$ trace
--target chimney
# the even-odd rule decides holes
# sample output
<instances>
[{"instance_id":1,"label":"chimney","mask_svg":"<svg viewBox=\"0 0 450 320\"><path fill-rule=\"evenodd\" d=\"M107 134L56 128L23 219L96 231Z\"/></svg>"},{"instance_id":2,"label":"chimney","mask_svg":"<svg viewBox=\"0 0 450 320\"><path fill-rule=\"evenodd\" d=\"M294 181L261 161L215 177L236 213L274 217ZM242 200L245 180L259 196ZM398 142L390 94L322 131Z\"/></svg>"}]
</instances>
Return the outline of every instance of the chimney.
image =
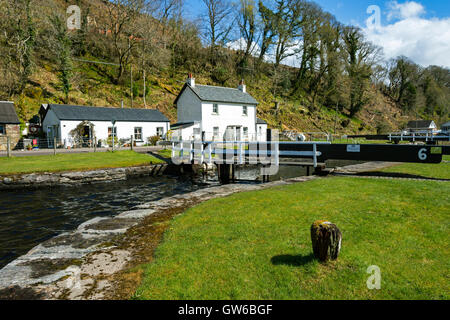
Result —
<instances>
[{"instance_id":1,"label":"chimney","mask_svg":"<svg viewBox=\"0 0 450 320\"><path fill-rule=\"evenodd\" d=\"M243 79L242 79L239 84L238 89L244 93L246 93L246 86Z\"/></svg>"},{"instance_id":2,"label":"chimney","mask_svg":"<svg viewBox=\"0 0 450 320\"><path fill-rule=\"evenodd\" d=\"M191 72L190 74L189 72L188 77L187 81L186 81L189 86L193 88L195 87L195 77L194 79Z\"/></svg>"}]
</instances>

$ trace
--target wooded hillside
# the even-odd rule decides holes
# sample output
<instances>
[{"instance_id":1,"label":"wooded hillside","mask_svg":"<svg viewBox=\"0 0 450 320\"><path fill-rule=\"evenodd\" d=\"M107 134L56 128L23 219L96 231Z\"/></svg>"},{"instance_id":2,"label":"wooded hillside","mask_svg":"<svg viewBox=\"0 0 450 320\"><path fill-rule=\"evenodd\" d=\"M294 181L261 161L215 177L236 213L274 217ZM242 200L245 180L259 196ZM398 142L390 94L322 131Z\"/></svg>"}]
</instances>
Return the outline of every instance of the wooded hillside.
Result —
<instances>
[{"instance_id":1,"label":"wooded hillside","mask_svg":"<svg viewBox=\"0 0 450 320\"><path fill-rule=\"evenodd\" d=\"M42 103L60 103L120 107L122 99L126 107L158 108L173 121L177 120L173 102L189 72L194 74L197 83L236 87L240 79L244 79L251 94L259 101L258 116L266 121L274 128L313 132L349 133L360 132L382 133L402 128L409 119L420 118L435 120L438 124L448 121L450 106L450 70L436 66L422 68L404 56L384 63L381 49L366 41L361 30L355 27L343 25L313 2L300 0L202 0L206 8L195 21L188 20L184 0L44 0L0 0L0 100L14 100L21 122L31 121ZM73 19L74 13L65 13L72 3L80 8L80 28L68 31L67 18ZM287 65L288 58L294 55L300 56L297 67ZM230 43L240 43L239 48L228 49Z\"/></svg>"}]
</instances>

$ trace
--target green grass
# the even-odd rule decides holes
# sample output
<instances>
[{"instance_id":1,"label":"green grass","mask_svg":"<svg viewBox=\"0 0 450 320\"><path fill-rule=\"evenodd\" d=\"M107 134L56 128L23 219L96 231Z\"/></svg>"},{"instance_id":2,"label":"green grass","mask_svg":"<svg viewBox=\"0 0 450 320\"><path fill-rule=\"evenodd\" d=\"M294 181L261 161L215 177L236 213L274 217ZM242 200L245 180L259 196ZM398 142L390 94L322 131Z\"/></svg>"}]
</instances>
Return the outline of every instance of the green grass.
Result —
<instances>
[{"instance_id":1,"label":"green grass","mask_svg":"<svg viewBox=\"0 0 450 320\"><path fill-rule=\"evenodd\" d=\"M168 149L165 149L158 151L158 154L165 158L169 158L169 160L172 156L172 149L166 148Z\"/></svg>"},{"instance_id":2,"label":"green grass","mask_svg":"<svg viewBox=\"0 0 450 320\"><path fill-rule=\"evenodd\" d=\"M412 175L416 175L424 177L444 179L450 179L450 163L444 162L440 164L429 164L409 163L398 165L392 166L381 171L385 172L396 173L400 173ZM450 161L450 156L443 156L443 161Z\"/></svg>"},{"instance_id":3,"label":"green grass","mask_svg":"<svg viewBox=\"0 0 450 320\"><path fill-rule=\"evenodd\" d=\"M254 192L240 193L224 198L209 201L188 210L183 214L174 219L155 255L154 262L146 265L143 280L134 297L138 299L450 299L450 273L449 224L450 212L449 203L450 185L446 182L429 181L387 180L339 177L318 180ZM337 224L343 234L342 250L338 260L324 265L313 259L309 229L311 224L317 219L327 219ZM382 285L380 290L369 290L365 284L369 276L366 271L372 264L381 268Z\"/></svg>"},{"instance_id":4,"label":"green grass","mask_svg":"<svg viewBox=\"0 0 450 320\"><path fill-rule=\"evenodd\" d=\"M82 153L65 154L34 156L30 156L7 158L0 158L0 174L30 173L31 172L48 172L71 171L84 171L93 169L126 167L133 166L139 166L154 163L154 164L164 162L152 156L144 154L140 154L132 151L118 151L114 152Z\"/></svg>"}]
</instances>

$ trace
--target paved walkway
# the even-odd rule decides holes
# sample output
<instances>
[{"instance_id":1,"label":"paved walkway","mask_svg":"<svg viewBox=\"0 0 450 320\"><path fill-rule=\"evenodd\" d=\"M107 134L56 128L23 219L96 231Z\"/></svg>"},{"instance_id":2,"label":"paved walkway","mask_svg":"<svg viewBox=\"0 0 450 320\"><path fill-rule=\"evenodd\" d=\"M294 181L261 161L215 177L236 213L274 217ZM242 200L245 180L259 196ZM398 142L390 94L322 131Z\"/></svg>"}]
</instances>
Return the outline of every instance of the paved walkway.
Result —
<instances>
[{"instance_id":1,"label":"paved walkway","mask_svg":"<svg viewBox=\"0 0 450 320\"><path fill-rule=\"evenodd\" d=\"M334 175L344 176L348 176L361 178L384 179L412 180L415 181L443 181L447 182L450 181L449 179L442 179L409 174L404 173L386 172L381 172L382 169L396 165L400 164L402 163L386 162L369 162L365 163L337 168L333 171Z\"/></svg>"},{"instance_id":2,"label":"paved walkway","mask_svg":"<svg viewBox=\"0 0 450 320\"><path fill-rule=\"evenodd\" d=\"M17 157L29 156L46 155L53 155L54 151L53 149L38 149L40 150L24 151L11 151L12 156ZM90 153L94 152L94 148L80 148L78 149L57 149L57 154L81 153ZM159 151L165 148L162 146L149 146L147 147L133 147L134 151L141 153L147 153L153 151ZM95 152L105 152L112 149L110 148L97 148ZM0 151L0 157L7 157L7 152L5 151ZM116 151L121 150L130 150L129 146L128 148L115 148Z\"/></svg>"}]
</instances>

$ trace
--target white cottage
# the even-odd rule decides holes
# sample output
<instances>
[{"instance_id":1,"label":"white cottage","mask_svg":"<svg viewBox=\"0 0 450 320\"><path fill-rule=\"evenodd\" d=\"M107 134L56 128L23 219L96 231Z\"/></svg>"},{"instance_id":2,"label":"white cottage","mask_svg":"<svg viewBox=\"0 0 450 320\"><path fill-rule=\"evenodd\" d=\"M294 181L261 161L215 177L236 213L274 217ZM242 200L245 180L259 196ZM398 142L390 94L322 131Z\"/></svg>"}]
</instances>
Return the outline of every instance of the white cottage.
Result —
<instances>
[{"instance_id":1,"label":"white cottage","mask_svg":"<svg viewBox=\"0 0 450 320\"><path fill-rule=\"evenodd\" d=\"M266 141L267 124L256 117L258 103L246 90L246 86L242 81L237 89L196 84L194 78L190 74L180 93L174 103L177 109L178 123L171 125L172 135L172 140L195 140L199 139L219 141L224 139L228 141Z\"/></svg>"},{"instance_id":2,"label":"white cottage","mask_svg":"<svg viewBox=\"0 0 450 320\"><path fill-rule=\"evenodd\" d=\"M105 144L111 137L114 130L114 139L130 139L132 135L137 146L142 145L147 142L148 138L154 136L165 136L170 128L170 120L159 111L155 109L108 108L104 107L89 107L81 106L49 104L45 109L42 122L42 128L51 142L55 138L66 146L72 146L77 143L74 137L74 133L77 128L80 129L80 124L85 129L80 131L82 131L83 140L93 141L95 136L99 142L101 139Z\"/></svg>"}]
</instances>

